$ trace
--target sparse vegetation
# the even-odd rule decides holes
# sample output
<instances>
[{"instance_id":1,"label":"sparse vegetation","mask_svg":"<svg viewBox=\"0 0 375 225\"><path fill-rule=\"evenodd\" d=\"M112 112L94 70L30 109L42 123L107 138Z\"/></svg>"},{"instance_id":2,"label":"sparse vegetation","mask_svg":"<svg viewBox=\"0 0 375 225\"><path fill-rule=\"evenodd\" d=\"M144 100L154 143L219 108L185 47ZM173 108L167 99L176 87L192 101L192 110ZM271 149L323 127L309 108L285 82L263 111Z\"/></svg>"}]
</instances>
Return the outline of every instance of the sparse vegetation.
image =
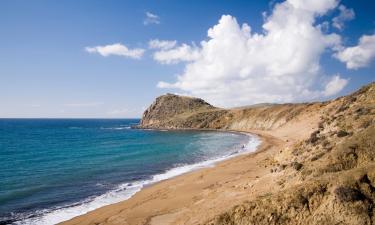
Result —
<instances>
[{"instance_id":1,"label":"sparse vegetation","mask_svg":"<svg viewBox=\"0 0 375 225\"><path fill-rule=\"evenodd\" d=\"M339 187L335 189L335 193L339 201L344 202L351 202L363 200L365 199L365 197L361 192L356 189L348 187Z\"/></svg>"},{"instance_id":2,"label":"sparse vegetation","mask_svg":"<svg viewBox=\"0 0 375 225\"><path fill-rule=\"evenodd\" d=\"M294 162L290 165L297 171L299 171L302 167L304 165L298 162Z\"/></svg>"}]
</instances>

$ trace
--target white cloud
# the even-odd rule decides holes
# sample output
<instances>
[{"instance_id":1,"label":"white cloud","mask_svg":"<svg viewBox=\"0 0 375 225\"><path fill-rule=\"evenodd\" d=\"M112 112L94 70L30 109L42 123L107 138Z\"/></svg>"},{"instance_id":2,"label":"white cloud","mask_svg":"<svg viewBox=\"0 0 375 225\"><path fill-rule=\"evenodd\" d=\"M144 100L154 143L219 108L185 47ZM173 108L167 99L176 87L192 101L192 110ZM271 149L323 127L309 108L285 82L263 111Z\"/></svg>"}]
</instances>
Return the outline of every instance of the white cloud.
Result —
<instances>
[{"instance_id":1,"label":"white cloud","mask_svg":"<svg viewBox=\"0 0 375 225\"><path fill-rule=\"evenodd\" d=\"M345 5L340 5L339 8L339 14L338 16L333 18L332 21L332 26L340 30L343 30L345 22L354 19L355 15L354 11L353 9L349 9L344 6Z\"/></svg>"},{"instance_id":2,"label":"white cloud","mask_svg":"<svg viewBox=\"0 0 375 225\"><path fill-rule=\"evenodd\" d=\"M367 66L375 56L375 34L371 35L363 35L359 40L359 41L358 45L351 47L344 48L339 51L334 56L342 62L346 63L346 67L349 69L356 69Z\"/></svg>"},{"instance_id":3,"label":"white cloud","mask_svg":"<svg viewBox=\"0 0 375 225\"><path fill-rule=\"evenodd\" d=\"M143 22L144 25L156 24L160 24L160 17L157 15L150 12L146 12L145 16L146 16Z\"/></svg>"},{"instance_id":4,"label":"white cloud","mask_svg":"<svg viewBox=\"0 0 375 225\"><path fill-rule=\"evenodd\" d=\"M111 55L122 56L131 58L136 59L140 59L143 55L145 51L145 50L140 48L130 49L126 46L119 43L114 44L102 46L90 47L86 47L85 50L90 53L97 53L101 55L106 57Z\"/></svg>"},{"instance_id":5,"label":"white cloud","mask_svg":"<svg viewBox=\"0 0 375 225\"><path fill-rule=\"evenodd\" d=\"M331 80L326 84L324 92L324 96L330 96L334 95L338 93L347 85L348 81L348 80L340 78L340 76L338 75L334 75Z\"/></svg>"},{"instance_id":6,"label":"white cloud","mask_svg":"<svg viewBox=\"0 0 375 225\"><path fill-rule=\"evenodd\" d=\"M311 14L316 14L321 15L325 14L328 10L335 8L338 4L338 0L288 0L283 3L279 5L285 4L290 4L292 7L300 12L305 12Z\"/></svg>"},{"instance_id":7,"label":"white cloud","mask_svg":"<svg viewBox=\"0 0 375 225\"><path fill-rule=\"evenodd\" d=\"M167 40L164 40L154 39L149 41L149 48L152 49L158 49L167 50L172 48L176 46L177 42L176 40L171 41Z\"/></svg>"},{"instance_id":8,"label":"white cloud","mask_svg":"<svg viewBox=\"0 0 375 225\"><path fill-rule=\"evenodd\" d=\"M185 61L185 62L197 60L200 56L200 54L199 50L196 46L192 46L185 44L181 45L171 49L163 49L155 52L153 56L154 60L155 60L163 64L174 64Z\"/></svg>"},{"instance_id":9,"label":"white cloud","mask_svg":"<svg viewBox=\"0 0 375 225\"><path fill-rule=\"evenodd\" d=\"M233 106L250 104L262 102L284 102L309 100L335 93L326 91L325 86L317 82L322 79L329 79L321 69L319 61L322 54L329 49L337 48L341 43L341 37L335 33L327 34L321 30L321 26L316 23L316 18L337 7L339 1L333 0L288 0L275 6L272 13L266 18L263 26L264 32L260 33L251 32L251 27L245 23L240 26L235 18L229 15L223 15L217 24L208 30L208 39L201 42L198 47L185 44L166 51L155 52L154 59L162 63L175 63L181 61L187 61L183 72L177 78L175 83L159 82L157 87L166 88L174 88L191 95L201 97L219 106ZM340 81L345 80L339 77Z\"/></svg>"}]
</instances>

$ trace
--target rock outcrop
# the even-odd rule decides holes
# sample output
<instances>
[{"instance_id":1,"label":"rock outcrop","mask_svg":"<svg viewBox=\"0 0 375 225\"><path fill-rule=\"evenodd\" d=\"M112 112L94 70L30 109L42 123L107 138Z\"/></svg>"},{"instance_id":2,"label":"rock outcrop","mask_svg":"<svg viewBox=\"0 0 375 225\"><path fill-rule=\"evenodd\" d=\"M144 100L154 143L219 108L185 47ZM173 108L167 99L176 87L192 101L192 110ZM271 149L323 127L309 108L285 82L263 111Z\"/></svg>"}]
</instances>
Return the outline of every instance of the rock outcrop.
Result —
<instances>
[{"instance_id":1,"label":"rock outcrop","mask_svg":"<svg viewBox=\"0 0 375 225\"><path fill-rule=\"evenodd\" d=\"M180 96L172 94L167 94L159 97L154 101L144 113L141 122L140 127L145 128L159 128L163 129L184 128L198 128L203 126L199 123L201 119L199 119L200 115L205 114L215 114L215 112L223 112L226 110L222 110L211 105L203 100L202 99L184 96Z\"/></svg>"}]
</instances>

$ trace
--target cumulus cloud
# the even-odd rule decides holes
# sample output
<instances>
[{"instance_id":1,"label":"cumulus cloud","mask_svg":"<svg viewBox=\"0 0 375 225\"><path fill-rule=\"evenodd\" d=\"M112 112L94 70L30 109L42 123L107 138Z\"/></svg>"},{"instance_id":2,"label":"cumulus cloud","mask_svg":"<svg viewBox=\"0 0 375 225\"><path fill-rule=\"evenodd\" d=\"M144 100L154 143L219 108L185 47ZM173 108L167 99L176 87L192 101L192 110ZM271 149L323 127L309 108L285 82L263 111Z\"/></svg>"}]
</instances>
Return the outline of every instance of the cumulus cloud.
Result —
<instances>
[{"instance_id":1,"label":"cumulus cloud","mask_svg":"<svg viewBox=\"0 0 375 225\"><path fill-rule=\"evenodd\" d=\"M150 12L146 12L145 16L147 16L144 19L143 24L145 25L156 24L160 24L160 17L157 15Z\"/></svg>"},{"instance_id":2,"label":"cumulus cloud","mask_svg":"<svg viewBox=\"0 0 375 225\"><path fill-rule=\"evenodd\" d=\"M240 25L235 18L229 15L223 15L217 24L208 30L207 34L208 38L198 46L184 44L171 49L159 51L154 54L154 59L162 63L169 63L186 62L183 72L179 74L175 82L159 82L157 87L166 88L174 88L184 93L195 96L202 97L212 103L221 106L233 106L265 102L280 102L303 101L338 93L346 84L345 79L335 76L336 85L330 84L328 88L317 81L324 79L329 80L330 78L324 75L319 63L321 55L329 49L336 49L341 43L341 37L334 33L326 34L316 22L316 18L338 7L338 0L288 0L274 6L273 12L269 16L265 15L262 34L253 32L247 23Z\"/></svg>"},{"instance_id":3,"label":"cumulus cloud","mask_svg":"<svg viewBox=\"0 0 375 225\"><path fill-rule=\"evenodd\" d=\"M354 11L353 9L349 9L344 6L345 5L340 5L339 8L339 15L333 18L332 21L332 26L340 30L343 30L345 22L354 19L355 15Z\"/></svg>"},{"instance_id":4,"label":"cumulus cloud","mask_svg":"<svg viewBox=\"0 0 375 225\"><path fill-rule=\"evenodd\" d=\"M170 40L164 40L154 39L149 41L149 48L152 49L158 49L167 50L172 48L176 46L177 42L176 40L168 41Z\"/></svg>"},{"instance_id":5,"label":"cumulus cloud","mask_svg":"<svg viewBox=\"0 0 375 225\"><path fill-rule=\"evenodd\" d=\"M329 10L335 8L338 4L338 0L288 0L283 3L279 5L284 5L289 4L295 9L299 11L303 11L310 14L314 14L323 15Z\"/></svg>"},{"instance_id":6,"label":"cumulus cloud","mask_svg":"<svg viewBox=\"0 0 375 225\"><path fill-rule=\"evenodd\" d=\"M349 69L356 69L367 66L375 56L375 34L371 35L363 35L359 40L359 41L358 45L341 49L341 50L336 53L335 56L338 59L342 62L346 63L346 67Z\"/></svg>"},{"instance_id":7,"label":"cumulus cloud","mask_svg":"<svg viewBox=\"0 0 375 225\"><path fill-rule=\"evenodd\" d=\"M196 46L192 46L185 44L181 45L171 49L161 49L160 51L156 51L153 56L154 60L155 60L163 64L175 64L181 62L187 62L197 60L200 56L200 51Z\"/></svg>"},{"instance_id":8,"label":"cumulus cloud","mask_svg":"<svg viewBox=\"0 0 375 225\"><path fill-rule=\"evenodd\" d=\"M324 96L330 96L334 95L338 93L347 85L348 81L348 80L340 78L340 76L338 75L336 75L332 77L330 81L326 84L324 92L323 91Z\"/></svg>"},{"instance_id":9,"label":"cumulus cloud","mask_svg":"<svg viewBox=\"0 0 375 225\"><path fill-rule=\"evenodd\" d=\"M140 48L130 49L126 46L122 44L118 43L115 44L102 46L88 47L86 47L85 50L90 53L97 53L105 57L112 55L118 56L122 56L135 59L140 59L143 55L145 51L145 50Z\"/></svg>"}]
</instances>

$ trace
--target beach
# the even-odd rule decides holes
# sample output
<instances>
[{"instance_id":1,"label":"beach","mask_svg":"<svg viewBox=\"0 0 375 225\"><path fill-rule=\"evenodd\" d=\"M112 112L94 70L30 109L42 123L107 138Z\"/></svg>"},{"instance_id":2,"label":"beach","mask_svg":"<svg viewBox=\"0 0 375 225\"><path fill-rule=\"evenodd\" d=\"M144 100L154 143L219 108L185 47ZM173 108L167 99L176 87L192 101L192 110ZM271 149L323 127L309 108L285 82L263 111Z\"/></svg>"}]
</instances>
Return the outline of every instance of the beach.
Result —
<instances>
[{"instance_id":1,"label":"beach","mask_svg":"<svg viewBox=\"0 0 375 225\"><path fill-rule=\"evenodd\" d=\"M304 138L317 126L318 116L312 114L281 128L269 131L255 130L244 131L238 130L240 132L247 132L258 135L262 141L256 152L238 156L218 163L214 167L201 169L160 182L143 189L128 200L100 208L62 223L63 225L84 224L125 224L130 225L147 224L154 225L177 224L200 224L217 215L228 210L234 206L259 196L266 195L276 192L281 188L277 181L281 174L270 173L269 160L276 154L292 145L297 141Z\"/></svg>"}]
</instances>

